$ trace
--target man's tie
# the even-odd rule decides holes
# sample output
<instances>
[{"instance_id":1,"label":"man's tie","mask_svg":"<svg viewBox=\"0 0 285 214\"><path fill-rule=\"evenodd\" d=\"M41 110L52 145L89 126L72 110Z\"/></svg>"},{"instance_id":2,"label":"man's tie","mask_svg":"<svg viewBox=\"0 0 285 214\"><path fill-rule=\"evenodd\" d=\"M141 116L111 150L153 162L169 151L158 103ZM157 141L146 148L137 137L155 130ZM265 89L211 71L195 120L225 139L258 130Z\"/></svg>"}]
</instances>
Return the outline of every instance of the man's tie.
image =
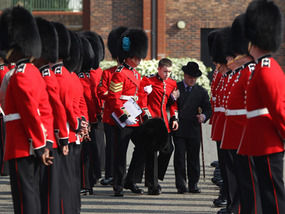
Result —
<instances>
[{"instance_id":1,"label":"man's tie","mask_svg":"<svg viewBox=\"0 0 285 214\"><path fill-rule=\"evenodd\" d=\"M191 86L187 86L186 88L186 92L190 92L192 88Z\"/></svg>"}]
</instances>

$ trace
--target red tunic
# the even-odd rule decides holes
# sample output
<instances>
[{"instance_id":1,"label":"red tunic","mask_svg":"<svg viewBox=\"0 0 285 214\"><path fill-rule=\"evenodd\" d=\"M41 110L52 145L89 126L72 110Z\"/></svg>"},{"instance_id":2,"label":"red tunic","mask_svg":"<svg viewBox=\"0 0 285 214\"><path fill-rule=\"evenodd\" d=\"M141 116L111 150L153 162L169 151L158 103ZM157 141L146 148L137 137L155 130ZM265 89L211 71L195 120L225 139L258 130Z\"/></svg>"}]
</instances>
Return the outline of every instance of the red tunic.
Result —
<instances>
[{"instance_id":1,"label":"red tunic","mask_svg":"<svg viewBox=\"0 0 285 214\"><path fill-rule=\"evenodd\" d=\"M285 137L285 75L278 63L272 57L264 57L259 59L255 69L249 79L246 92L246 101L247 119L242 138L238 151L239 154L254 156L261 156L284 151L284 144L282 141Z\"/></svg>"},{"instance_id":2,"label":"red tunic","mask_svg":"<svg viewBox=\"0 0 285 214\"><path fill-rule=\"evenodd\" d=\"M99 84L102 77L102 73L103 73L102 69L100 67L95 70L90 69L90 74L91 88L92 96L94 101L95 107L95 114L92 119L92 123L97 123L97 115L101 114L102 112L103 104L103 100L98 96L97 89Z\"/></svg>"},{"instance_id":3,"label":"red tunic","mask_svg":"<svg viewBox=\"0 0 285 214\"><path fill-rule=\"evenodd\" d=\"M79 129L81 116L80 118L78 115L77 116L73 107L73 92L72 88L73 88L71 75L69 71L64 67L62 63L57 64L53 66L53 71L57 79L59 85L60 91L60 97L63 105L64 105L67 118L69 134L69 142L75 142L77 139L75 132Z\"/></svg>"},{"instance_id":4,"label":"red tunic","mask_svg":"<svg viewBox=\"0 0 285 214\"><path fill-rule=\"evenodd\" d=\"M236 74L227 99L225 107L226 111L225 112L226 117L225 118L225 122L221 146L222 149L226 149L237 150L239 145L245 123L246 117L245 101L244 97L248 79L250 74L254 70L255 64L251 63L247 64L245 68L239 68Z\"/></svg>"},{"instance_id":5,"label":"red tunic","mask_svg":"<svg viewBox=\"0 0 285 214\"><path fill-rule=\"evenodd\" d=\"M103 122L112 125L114 125L114 121L113 120L110 116L112 112L112 110L108 100L108 92L111 80L113 74L117 68L117 66L114 66L110 68L103 71L102 77L99 86L98 84L97 92L99 99L100 99L104 101L103 116Z\"/></svg>"},{"instance_id":6,"label":"red tunic","mask_svg":"<svg viewBox=\"0 0 285 214\"><path fill-rule=\"evenodd\" d=\"M226 98L232 85L235 75L236 75L235 72L229 71L225 76L224 80L224 84L222 85L221 89L217 95L217 106L219 107L215 107L214 111L217 112L218 112L216 118L215 124L213 132L212 139L216 141L221 141L224 127L225 119L225 104Z\"/></svg>"},{"instance_id":7,"label":"red tunic","mask_svg":"<svg viewBox=\"0 0 285 214\"><path fill-rule=\"evenodd\" d=\"M5 154L4 159L7 160L29 156L33 154L34 150L42 149L46 146L47 132L44 126L45 122L44 120L48 120L52 125L53 121L52 110L50 105L45 83L38 69L33 64L22 61L22 63L18 63L15 73L11 77L6 93L5 102L5 109L6 135Z\"/></svg>"},{"instance_id":8,"label":"red tunic","mask_svg":"<svg viewBox=\"0 0 285 214\"><path fill-rule=\"evenodd\" d=\"M170 78L163 80L157 75L154 75L150 77L145 77L142 79L140 88L139 93L139 102L140 106L144 109L147 108L151 114L152 118L158 117L163 119L167 128L169 133L170 131L167 114L166 107L167 102L173 91L173 90L177 89L177 85L176 81ZM178 118L177 115L178 114L177 105L176 101L170 105L170 117L175 116ZM152 89L151 93L147 94L144 89L145 86L150 86L151 84Z\"/></svg>"},{"instance_id":9,"label":"red tunic","mask_svg":"<svg viewBox=\"0 0 285 214\"><path fill-rule=\"evenodd\" d=\"M212 113L209 121L209 124L212 124L215 113L214 115L214 108L216 97L216 92L217 86L219 82L222 75L221 74L218 70L215 70L213 74L213 78L211 84L211 96L210 101L212 109Z\"/></svg>"},{"instance_id":10,"label":"red tunic","mask_svg":"<svg viewBox=\"0 0 285 214\"><path fill-rule=\"evenodd\" d=\"M91 86L90 73L80 73L78 76L80 80L83 87L83 92L84 96L88 111L88 116L90 123L93 123L97 121L95 121L96 115L96 108L93 97L92 98Z\"/></svg>"},{"instance_id":11,"label":"red tunic","mask_svg":"<svg viewBox=\"0 0 285 214\"><path fill-rule=\"evenodd\" d=\"M114 111L118 118L123 117L127 115L124 108L123 107L124 103L128 100L128 97L133 97L136 101L138 98L138 90L140 85L141 77L139 73L133 68L132 68L126 64L122 65L120 65L113 74L109 88L108 96L107 98L110 104L112 113ZM139 125L138 121L136 124L132 125L127 125L130 126L139 126ZM137 120L139 119L137 116Z\"/></svg>"},{"instance_id":12,"label":"red tunic","mask_svg":"<svg viewBox=\"0 0 285 214\"><path fill-rule=\"evenodd\" d=\"M48 66L45 66L40 69L42 76L45 81L47 88L46 87L49 96L49 100L53 111L54 121L54 130L57 134L59 139L67 142L63 142L66 143L67 145L68 141L68 138L67 121L65 109L60 99L60 92L59 87L56 76L55 75L50 69ZM57 148L57 144L55 143L54 142L53 147L53 148Z\"/></svg>"},{"instance_id":13,"label":"red tunic","mask_svg":"<svg viewBox=\"0 0 285 214\"><path fill-rule=\"evenodd\" d=\"M5 75L9 70L9 68L5 65L0 65L0 87L2 83L2 81Z\"/></svg>"}]
</instances>

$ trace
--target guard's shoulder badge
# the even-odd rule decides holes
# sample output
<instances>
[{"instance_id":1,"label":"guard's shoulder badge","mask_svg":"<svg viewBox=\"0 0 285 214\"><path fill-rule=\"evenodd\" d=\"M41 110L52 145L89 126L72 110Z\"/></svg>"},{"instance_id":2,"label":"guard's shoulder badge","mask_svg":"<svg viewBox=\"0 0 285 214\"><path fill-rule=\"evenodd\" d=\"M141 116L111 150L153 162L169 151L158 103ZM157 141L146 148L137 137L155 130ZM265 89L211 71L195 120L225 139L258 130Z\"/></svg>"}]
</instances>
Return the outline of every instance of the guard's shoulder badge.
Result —
<instances>
[{"instance_id":1,"label":"guard's shoulder badge","mask_svg":"<svg viewBox=\"0 0 285 214\"><path fill-rule=\"evenodd\" d=\"M84 73L79 73L78 76L80 78L84 78Z\"/></svg>"},{"instance_id":2,"label":"guard's shoulder badge","mask_svg":"<svg viewBox=\"0 0 285 214\"><path fill-rule=\"evenodd\" d=\"M250 63L248 66L250 72L253 72L255 69L256 64L254 63Z\"/></svg>"},{"instance_id":3,"label":"guard's shoulder badge","mask_svg":"<svg viewBox=\"0 0 285 214\"><path fill-rule=\"evenodd\" d=\"M46 68L47 69L43 69L41 72L43 77L47 76L51 76L50 71L50 69Z\"/></svg>"},{"instance_id":4,"label":"guard's shoulder badge","mask_svg":"<svg viewBox=\"0 0 285 214\"><path fill-rule=\"evenodd\" d=\"M57 74L61 75L62 73L62 66L59 66L55 68L54 73Z\"/></svg>"},{"instance_id":5,"label":"guard's shoulder badge","mask_svg":"<svg viewBox=\"0 0 285 214\"><path fill-rule=\"evenodd\" d=\"M261 62L261 67L270 67L271 60L268 58L263 58Z\"/></svg>"},{"instance_id":6,"label":"guard's shoulder badge","mask_svg":"<svg viewBox=\"0 0 285 214\"><path fill-rule=\"evenodd\" d=\"M4 70L4 66L2 64L0 67L0 70Z\"/></svg>"},{"instance_id":7,"label":"guard's shoulder badge","mask_svg":"<svg viewBox=\"0 0 285 214\"><path fill-rule=\"evenodd\" d=\"M125 66L121 65L120 66L119 65L115 71L116 72L121 72L124 67Z\"/></svg>"},{"instance_id":8,"label":"guard's shoulder badge","mask_svg":"<svg viewBox=\"0 0 285 214\"><path fill-rule=\"evenodd\" d=\"M85 73L86 77L89 78L90 78L90 73Z\"/></svg>"},{"instance_id":9,"label":"guard's shoulder badge","mask_svg":"<svg viewBox=\"0 0 285 214\"><path fill-rule=\"evenodd\" d=\"M24 73L26 66L26 64L24 63L19 65L18 64L16 71L16 73Z\"/></svg>"}]
</instances>

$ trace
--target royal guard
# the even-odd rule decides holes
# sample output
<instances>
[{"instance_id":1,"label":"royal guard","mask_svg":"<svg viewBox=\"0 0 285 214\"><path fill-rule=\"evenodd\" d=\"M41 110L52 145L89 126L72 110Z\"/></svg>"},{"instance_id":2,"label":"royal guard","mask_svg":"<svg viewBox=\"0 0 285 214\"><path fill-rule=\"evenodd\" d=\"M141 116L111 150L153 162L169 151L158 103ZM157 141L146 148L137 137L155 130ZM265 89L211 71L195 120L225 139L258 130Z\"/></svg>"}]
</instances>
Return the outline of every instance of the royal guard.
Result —
<instances>
[{"instance_id":1,"label":"royal guard","mask_svg":"<svg viewBox=\"0 0 285 214\"><path fill-rule=\"evenodd\" d=\"M112 76L116 69L118 65L116 65L103 71L101 79L97 89L97 93L99 98L103 101L103 116L104 130L106 139L105 158L105 178L99 182L103 185L107 185L112 184L113 180L113 170L114 148L114 140L115 142L114 135L115 123L111 117L112 109L107 98L108 96L108 92ZM117 43L120 38L121 34L127 30L127 28L122 26L117 28L116 28L111 31L108 36L107 44L108 48L113 60L118 61L117 50Z\"/></svg>"},{"instance_id":2,"label":"royal guard","mask_svg":"<svg viewBox=\"0 0 285 214\"><path fill-rule=\"evenodd\" d=\"M176 81L170 78L170 75L172 67L172 61L167 58L164 58L159 61L157 74L153 75L149 77L144 77L141 82L139 94L139 103L143 110L142 116L144 120L154 118L162 118L166 127L169 133L178 129L178 114L177 109L176 96L170 106L170 114L171 122L168 121L168 117L166 107L168 101L177 89L177 85ZM157 151L151 146L146 147L146 158L145 181L147 187L148 185L148 194L153 195L159 195L161 191L161 187L158 183L158 179L163 180L165 174L169 163L170 158L172 154L173 150L172 140L169 135L165 148L160 148L159 155L157 158ZM144 145L149 139L145 139ZM156 169L154 169L154 165L158 165Z\"/></svg>"},{"instance_id":3,"label":"royal guard","mask_svg":"<svg viewBox=\"0 0 285 214\"><path fill-rule=\"evenodd\" d=\"M278 49L281 43L282 33L282 17L279 7L272 1L252 1L247 8L245 18L245 33L246 37L250 42L248 48L250 54L256 62L255 70L251 72L247 85L245 97L246 103L247 119L243 134L238 150L238 154L245 155L252 157L254 161L258 184L260 188L259 196L261 197L262 213L285 213L285 196L283 172L284 158L285 120L284 100L285 96L285 76L280 66L270 54ZM253 180L252 185L256 186Z\"/></svg>"},{"instance_id":4,"label":"royal guard","mask_svg":"<svg viewBox=\"0 0 285 214\"><path fill-rule=\"evenodd\" d=\"M58 82L60 94L60 98L65 108L67 119L67 125L69 132L69 140L68 144L69 154L66 156L61 156L61 163L62 167L60 176L61 176L60 182L61 190L60 196L61 202L61 209L66 213L74 213L78 212L75 201L75 194L71 191L75 190L74 169L74 155L73 148L76 141L80 143L77 139L77 134L81 133L85 124L82 118L78 115L73 106L73 86L70 72L67 69L63 64L63 60L70 56L70 51L71 41L69 33L63 24L54 22L53 24L57 32L58 36L59 47L58 52L58 61L52 66L52 70L56 77Z\"/></svg>"},{"instance_id":5,"label":"royal guard","mask_svg":"<svg viewBox=\"0 0 285 214\"><path fill-rule=\"evenodd\" d=\"M41 203L42 213L61 213L60 204L60 188L58 180L61 178L59 177L61 170L60 159L59 155L68 155L68 135L66 115L64 107L60 99L60 95L58 83L54 73L50 70L49 63L55 63L58 59L58 37L53 24L37 16L36 21L40 34L42 45L42 53L40 58L34 60L34 64L39 70L46 84L46 89L48 93L54 119L52 126L47 130L51 140L51 153L54 158L52 166L46 166L42 165L40 171L40 181Z\"/></svg>"},{"instance_id":6,"label":"royal guard","mask_svg":"<svg viewBox=\"0 0 285 214\"><path fill-rule=\"evenodd\" d=\"M134 68L139 65L140 61L146 57L148 45L148 39L146 34L143 30L135 29L129 29L122 34L120 39L118 42L118 59L121 64L114 73L111 80L108 93L108 101L112 107L113 117L117 124L115 131L115 136L116 142L114 142L114 182L113 187L115 196L123 196L123 188L130 189L133 193L142 194L143 190L139 188L135 183L136 171L142 171L144 166L144 158L142 145L139 144L136 138L136 132L139 125L138 121L141 111L137 106L136 102L138 99L138 91L140 86L141 76ZM125 178L126 164L126 154L130 139L135 145L135 146L131 162L129 167L127 176ZM127 102L133 106L136 111L132 112L124 104Z\"/></svg>"},{"instance_id":7,"label":"royal guard","mask_svg":"<svg viewBox=\"0 0 285 214\"><path fill-rule=\"evenodd\" d=\"M46 165L50 165L53 163L47 141L51 137L48 136L46 124L53 122L52 110L50 105L45 83L39 71L30 61L33 58L39 58L41 54L41 42L40 37L36 23L30 12L21 7L12 7L14 8L4 10L1 16L0 26L1 50L6 53L6 59L9 63L14 61L16 64L15 71L10 78L6 93L5 102L5 110L6 139L4 160L9 160L9 165L14 211L16 213L27 213L36 214L41 213L41 208L39 192L39 159Z\"/></svg>"},{"instance_id":8,"label":"royal guard","mask_svg":"<svg viewBox=\"0 0 285 214\"><path fill-rule=\"evenodd\" d=\"M92 96L91 88L90 71L95 56L91 45L87 39L82 35L80 35L81 42L82 58L83 59L82 64L81 71L78 75L83 87L83 92L86 103L88 110L88 115L89 121L95 114L95 107L94 100ZM93 186L95 183L93 178L93 174L94 164L97 164L94 158L94 155L92 151L92 147L90 139L86 139L82 142L81 155L81 160L80 158L81 164L80 166L81 170L81 194L93 194Z\"/></svg>"},{"instance_id":9,"label":"royal guard","mask_svg":"<svg viewBox=\"0 0 285 214\"><path fill-rule=\"evenodd\" d=\"M91 147L95 163L93 166L94 173L93 182L96 183L101 177L101 169L104 165L105 159L105 148L103 128L102 119L102 100L99 98L97 90L103 71L99 66L100 62L104 59L104 45L101 41L100 37L97 33L89 31L85 31L87 32L83 32L84 37L89 41L93 49L95 56L93 60L91 69L89 70L90 76L90 84L93 102L94 102L94 109L95 111L93 115L89 118L91 126L91 130L90 134L91 140Z\"/></svg>"},{"instance_id":10,"label":"royal guard","mask_svg":"<svg viewBox=\"0 0 285 214\"><path fill-rule=\"evenodd\" d=\"M71 43L70 48L70 55L62 61L70 73L70 82L72 86L70 92L71 97L72 95L72 106L76 117L80 119L83 123L83 130L76 134L76 141L70 145L71 149L72 159L72 170L73 190L72 188L73 204L76 212L80 212L80 207L81 203L80 201L81 179L80 161L81 153L81 143L84 139L88 139L89 137L88 125L89 121L88 116L88 111L85 99L84 100L83 87L78 76L81 70L83 56L81 46L81 41L79 36L76 32L68 31L70 35L70 39Z\"/></svg>"},{"instance_id":11,"label":"royal guard","mask_svg":"<svg viewBox=\"0 0 285 214\"><path fill-rule=\"evenodd\" d=\"M215 88L213 89L213 93L215 98L213 101L214 109L212 123L212 132L211 134L212 140L216 141L217 147L217 151L219 163L219 167L221 172L221 176L224 182L225 176L224 159L220 149L220 145L222 136L222 132L224 123L224 114L225 110L223 106L224 99L223 98L225 91L228 81L229 76L231 72L226 65L227 63L226 57L227 55L228 42L224 42L229 40L230 33L230 29L229 27L223 28L216 31L212 46L212 59L217 65L216 69L222 74L218 81ZM219 183L220 189L220 193L218 198L213 201L214 205L219 207L222 206L226 206L227 202L226 201L226 191L222 182Z\"/></svg>"}]
</instances>

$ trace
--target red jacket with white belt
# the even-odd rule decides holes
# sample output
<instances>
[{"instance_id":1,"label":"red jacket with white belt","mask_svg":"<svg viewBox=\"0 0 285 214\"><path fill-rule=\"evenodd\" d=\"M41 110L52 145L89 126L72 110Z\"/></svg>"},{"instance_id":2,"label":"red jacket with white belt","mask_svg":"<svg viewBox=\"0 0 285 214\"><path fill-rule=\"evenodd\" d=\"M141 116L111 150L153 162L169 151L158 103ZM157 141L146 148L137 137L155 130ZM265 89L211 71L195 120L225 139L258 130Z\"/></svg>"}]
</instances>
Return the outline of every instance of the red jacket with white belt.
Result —
<instances>
[{"instance_id":1,"label":"red jacket with white belt","mask_svg":"<svg viewBox=\"0 0 285 214\"><path fill-rule=\"evenodd\" d=\"M283 141L285 138L285 88L285 75L278 63L273 58L264 56L258 59L258 63L249 79L246 92L246 101L247 119L242 138L238 151L239 154L254 156L261 156L284 151L284 145Z\"/></svg>"},{"instance_id":2,"label":"red jacket with white belt","mask_svg":"<svg viewBox=\"0 0 285 214\"><path fill-rule=\"evenodd\" d=\"M6 139L4 160L7 160L29 156L36 152L42 151L46 147L47 133L45 126L44 128L45 120L49 120L52 125L53 121L52 109L50 105L45 83L38 69L32 64L27 62L29 60L23 60L17 64L15 72L11 78L6 92L5 103L5 111L6 115L4 119L6 124Z\"/></svg>"}]
</instances>

